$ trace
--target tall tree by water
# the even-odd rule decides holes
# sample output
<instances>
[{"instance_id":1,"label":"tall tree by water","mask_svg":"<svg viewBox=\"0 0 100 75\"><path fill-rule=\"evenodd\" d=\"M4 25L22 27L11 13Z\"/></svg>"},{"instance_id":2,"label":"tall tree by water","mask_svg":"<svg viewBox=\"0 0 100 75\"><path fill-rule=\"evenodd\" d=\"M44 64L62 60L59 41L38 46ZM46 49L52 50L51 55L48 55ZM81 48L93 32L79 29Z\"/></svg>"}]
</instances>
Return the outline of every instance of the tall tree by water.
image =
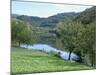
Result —
<instances>
[{"instance_id":1,"label":"tall tree by water","mask_svg":"<svg viewBox=\"0 0 100 75\"><path fill-rule=\"evenodd\" d=\"M65 22L67 21L60 23L59 24L57 28L57 32L59 35L59 40L61 40L61 42L63 45L65 49L65 50L69 51L69 58L68 58L70 61L71 54L75 49L76 47L78 38L76 38L80 35L80 31L82 27L81 27L80 23L76 22Z\"/></svg>"}]
</instances>

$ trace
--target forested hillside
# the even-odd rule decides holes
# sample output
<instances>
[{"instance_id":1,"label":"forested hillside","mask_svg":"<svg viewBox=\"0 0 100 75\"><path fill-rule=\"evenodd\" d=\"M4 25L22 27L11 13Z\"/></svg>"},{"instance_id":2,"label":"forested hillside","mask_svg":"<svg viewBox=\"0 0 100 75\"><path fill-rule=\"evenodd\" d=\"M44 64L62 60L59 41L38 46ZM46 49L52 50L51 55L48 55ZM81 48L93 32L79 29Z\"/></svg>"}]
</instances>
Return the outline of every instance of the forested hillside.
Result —
<instances>
[{"instance_id":1,"label":"forested hillside","mask_svg":"<svg viewBox=\"0 0 100 75\"><path fill-rule=\"evenodd\" d=\"M39 34L36 34L40 36L37 42L38 43L44 43L49 44L53 46L57 43L55 43L56 41L56 34L51 32L56 28L56 25L60 22L61 22L65 19L70 20L80 14L78 13L73 12L70 12L66 13L61 13L51 16L47 18L43 18L34 16L21 15L15 14L12 15L12 18L16 18L15 19L23 21L28 23L33 26L33 29L37 31L36 32Z\"/></svg>"},{"instance_id":2,"label":"forested hillside","mask_svg":"<svg viewBox=\"0 0 100 75\"><path fill-rule=\"evenodd\" d=\"M86 9L86 10L80 13L77 17L72 20L74 21L78 21L82 23L83 24L88 24L92 22L96 21L96 7L94 5L94 7Z\"/></svg>"},{"instance_id":3,"label":"forested hillside","mask_svg":"<svg viewBox=\"0 0 100 75\"><path fill-rule=\"evenodd\" d=\"M72 18L77 16L78 14L79 16L79 13L71 12L67 13L60 13L56 15L51 16L47 18L43 18L34 16L20 15L14 14L11 16L14 17L17 19L28 22L32 25L34 26L35 25L41 27L46 27L53 28L57 26L55 25L59 22L63 21L65 18L69 20L69 19L73 19ZM35 24L34 25L34 23L35 23Z\"/></svg>"},{"instance_id":4,"label":"forested hillside","mask_svg":"<svg viewBox=\"0 0 100 75\"><path fill-rule=\"evenodd\" d=\"M89 8L82 12L76 17L70 21L66 20L66 19L62 22L59 23L56 28L57 38L58 36L57 41L58 48L62 49L61 48L66 50L70 52L69 59L70 61L70 56L72 52L73 52L77 53L80 57L81 60L79 61L89 65L95 66L96 62L96 13L95 9L96 11L96 7L93 7Z\"/></svg>"}]
</instances>

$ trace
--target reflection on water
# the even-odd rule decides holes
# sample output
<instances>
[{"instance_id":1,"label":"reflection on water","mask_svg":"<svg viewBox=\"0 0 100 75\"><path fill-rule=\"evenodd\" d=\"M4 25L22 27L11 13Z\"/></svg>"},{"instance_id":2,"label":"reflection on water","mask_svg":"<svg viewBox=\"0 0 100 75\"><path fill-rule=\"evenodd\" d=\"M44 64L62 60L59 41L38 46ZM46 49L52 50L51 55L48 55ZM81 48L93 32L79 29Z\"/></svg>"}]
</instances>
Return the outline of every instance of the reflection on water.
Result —
<instances>
[{"instance_id":1,"label":"reflection on water","mask_svg":"<svg viewBox=\"0 0 100 75\"><path fill-rule=\"evenodd\" d=\"M22 48L35 49L47 52L51 52L52 51L56 53L60 52L59 56L63 59L66 60L68 60L69 52L66 52L62 50L57 50L59 49L49 46L51 45L43 44L34 44L32 45L21 45ZM72 53L71 56L71 60L77 60L78 58L78 56L76 54Z\"/></svg>"},{"instance_id":2,"label":"reflection on water","mask_svg":"<svg viewBox=\"0 0 100 75\"><path fill-rule=\"evenodd\" d=\"M25 45L21 45L21 47L26 48L32 49L43 50L47 52L54 51L58 50L57 49L50 46L46 44L35 44L33 45L27 45L29 46Z\"/></svg>"}]
</instances>

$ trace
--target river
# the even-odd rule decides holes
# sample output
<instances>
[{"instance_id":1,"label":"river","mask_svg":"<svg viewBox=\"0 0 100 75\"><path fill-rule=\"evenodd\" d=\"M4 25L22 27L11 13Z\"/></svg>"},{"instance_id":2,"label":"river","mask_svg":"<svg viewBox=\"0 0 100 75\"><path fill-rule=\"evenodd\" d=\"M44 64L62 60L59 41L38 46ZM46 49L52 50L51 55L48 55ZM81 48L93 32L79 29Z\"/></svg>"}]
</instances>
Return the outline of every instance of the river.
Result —
<instances>
[{"instance_id":1,"label":"river","mask_svg":"<svg viewBox=\"0 0 100 75\"><path fill-rule=\"evenodd\" d=\"M66 60L68 60L69 52L64 51L62 50L58 50L58 49L51 46L47 44L39 44L27 45L23 44L25 45L22 45L19 47L31 49L39 50L47 52L51 52L51 51L56 53L60 52L59 56L63 59ZM71 54L71 59L69 60L74 61L78 59L78 56L74 53Z\"/></svg>"}]
</instances>

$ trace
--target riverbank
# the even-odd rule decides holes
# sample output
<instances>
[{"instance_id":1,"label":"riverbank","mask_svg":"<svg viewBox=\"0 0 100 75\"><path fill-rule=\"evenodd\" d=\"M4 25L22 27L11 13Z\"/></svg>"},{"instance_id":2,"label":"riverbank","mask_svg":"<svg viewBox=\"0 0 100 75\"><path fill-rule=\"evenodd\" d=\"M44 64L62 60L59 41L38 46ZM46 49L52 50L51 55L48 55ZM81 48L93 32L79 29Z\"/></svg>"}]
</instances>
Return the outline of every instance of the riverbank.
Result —
<instances>
[{"instance_id":1,"label":"riverbank","mask_svg":"<svg viewBox=\"0 0 100 75\"><path fill-rule=\"evenodd\" d=\"M45 53L40 51L32 50L30 48L30 50L22 48L12 47L11 50L12 48L12 52L11 61L12 59L11 64L11 68L12 68L11 70L12 74L20 74L33 73L48 72L64 71L80 70L88 70L93 69L95 68L91 67L78 63L69 61L66 61L58 57L51 53Z\"/></svg>"}]
</instances>

